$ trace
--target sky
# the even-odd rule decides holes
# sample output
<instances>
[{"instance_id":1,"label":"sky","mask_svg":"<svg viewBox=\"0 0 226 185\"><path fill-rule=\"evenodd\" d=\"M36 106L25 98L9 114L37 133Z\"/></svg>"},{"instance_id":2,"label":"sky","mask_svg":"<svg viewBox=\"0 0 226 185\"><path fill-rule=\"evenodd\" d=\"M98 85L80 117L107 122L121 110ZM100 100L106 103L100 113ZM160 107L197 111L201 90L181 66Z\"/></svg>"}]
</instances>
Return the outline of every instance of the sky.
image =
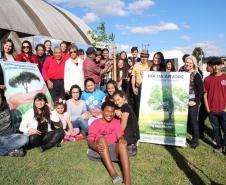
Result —
<instances>
[{"instance_id":1,"label":"sky","mask_svg":"<svg viewBox=\"0 0 226 185\"><path fill-rule=\"evenodd\" d=\"M226 0L141 0L60 0L48 0L49 2L67 10L83 20L91 29L95 29L102 21L106 23L107 34L114 33L116 37L115 40L119 51L122 50L130 51L131 46L138 46L140 50L146 47L149 51L162 51L178 49L190 55L195 47L200 47L204 50L205 56L226 56Z\"/></svg>"}]
</instances>

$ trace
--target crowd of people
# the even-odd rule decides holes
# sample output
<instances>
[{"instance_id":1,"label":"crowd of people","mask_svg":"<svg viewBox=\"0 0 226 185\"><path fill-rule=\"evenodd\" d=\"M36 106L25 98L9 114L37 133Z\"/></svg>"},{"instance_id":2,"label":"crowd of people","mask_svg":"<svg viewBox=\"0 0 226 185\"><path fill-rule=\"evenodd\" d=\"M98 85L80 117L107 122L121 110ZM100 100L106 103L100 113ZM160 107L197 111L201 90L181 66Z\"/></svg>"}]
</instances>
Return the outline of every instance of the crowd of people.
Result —
<instances>
[{"instance_id":1,"label":"crowd of people","mask_svg":"<svg viewBox=\"0 0 226 185\"><path fill-rule=\"evenodd\" d=\"M49 106L45 94L41 93L37 93L33 99L33 108L29 110L24 114L20 126L16 132L11 120L9 107L4 96L5 87L2 68L0 67L0 141L0 156L24 156L24 149L39 147L42 152L55 146L60 146L64 137L70 137L80 133L87 137L89 150L88 151L88 157L93 160L102 160L114 182L117 183L123 181L117 173L111 161L119 161L121 162L125 185L130 183L129 156L137 155L137 144L140 138L138 119L140 102L143 72L148 71L175 72L176 68L173 60L165 60L162 52L156 52L153 57L153 62L149 63L149 54L148 50L144 49L139 53L138 47L131 47L131 55L129 58L124 50L117 55L116 81L112 79L113 63L113 58L110 54L107 48L102 49L90 47L85 52L73 44L69 45L65 42L63 42L52 50L51 41L47 39L44 43L37 44L34 55L31 43L27 40L23 41L21 47L21 52L15 56L13 40L7 38L3 43L3 50L1 51L0 58L5 62L10 61L36 63L50 92L52 98L55 103L55 108L53 111ZM226 140L226 74L222 74L223 61L218 57L210 57L207 63L207 70L211 73L204 80L201 71L198 66L196 58L190 55L183 55L184 65L180 67L179 72L186 72L190 74L189 96L188 107L188 127L192 136L190 146L195 149L198 145L199 138L203 136L203 128L204 122L208 115L213 129L213 137L216 143L215 152L225 152Z\"/></svg>"}]
</instances>

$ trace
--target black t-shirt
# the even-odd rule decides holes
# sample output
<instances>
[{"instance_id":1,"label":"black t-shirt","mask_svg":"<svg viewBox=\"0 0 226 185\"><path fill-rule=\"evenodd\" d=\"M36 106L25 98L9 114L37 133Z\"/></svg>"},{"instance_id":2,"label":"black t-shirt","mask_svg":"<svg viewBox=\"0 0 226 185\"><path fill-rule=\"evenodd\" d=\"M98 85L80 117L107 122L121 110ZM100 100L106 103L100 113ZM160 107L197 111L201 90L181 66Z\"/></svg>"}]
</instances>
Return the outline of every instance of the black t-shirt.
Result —
<instances>
[{"instance_id":1,"label":"black t-shirt","mask_svg":"<svg viewBox=\"0 0 226 185\"><path fill-rule=\"evenodd\" d=\"M139 127L138 123L137 118L133 110L129 104L127 103L125 103L121 108L122 113L126 112L129 113L128 122L127 120L127 125L124 131L124 136L128 144L136 144L137 140L141 139L140 138Z\"/></svg>"}]
</instances>

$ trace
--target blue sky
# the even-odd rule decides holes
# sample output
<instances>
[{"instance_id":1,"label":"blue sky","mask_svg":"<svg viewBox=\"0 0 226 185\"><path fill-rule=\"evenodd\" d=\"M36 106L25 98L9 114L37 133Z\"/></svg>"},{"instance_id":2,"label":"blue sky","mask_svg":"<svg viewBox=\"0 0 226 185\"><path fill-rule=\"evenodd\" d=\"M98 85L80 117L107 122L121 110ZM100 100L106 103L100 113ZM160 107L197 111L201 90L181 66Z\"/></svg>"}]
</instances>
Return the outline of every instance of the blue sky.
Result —
<instances>
[{"instance_id":1,"label":"blue sky","mask_svg":"<svg viewBox=\"0 0 226 185\"><path fill-rule=\"evenodd\" d=\"M206 56L215 55L226 55L226 0L152 0L78 0L49 0L49 2L66 9L85 21L90 28L95 29L99 24L103 20L106 24L108 34L112 32L117 36L115 40L120 50L126 48L128 52L131 46L138 46L141 50L145 44L149 44L148 51L161 51L178 49L190 54L195 47L201 47L204 51Z\"/></svg>"}]
</instances>

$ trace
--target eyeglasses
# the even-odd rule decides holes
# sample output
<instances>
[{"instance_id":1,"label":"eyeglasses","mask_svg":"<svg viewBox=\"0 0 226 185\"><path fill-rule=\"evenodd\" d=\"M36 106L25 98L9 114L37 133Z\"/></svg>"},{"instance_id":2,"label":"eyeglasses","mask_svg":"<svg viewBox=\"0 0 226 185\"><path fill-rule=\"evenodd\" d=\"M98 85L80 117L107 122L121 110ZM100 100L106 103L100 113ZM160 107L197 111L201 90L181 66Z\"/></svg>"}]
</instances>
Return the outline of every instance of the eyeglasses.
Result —
<instances>
[{"instance_id":1,"label":"eyeglasses","mask_svg":"<svg viewBox=\"0 0 226 185\"><path fill-rule=\"evenodd\" d=\"M27 48L28 49L31 47L27 46L22 46L23 49Z\"/></svg>"},{"instance_id":2,"label":"eyeglasses","mask_svg":"<svg viewBox=\"0 0 226 185\"><path fill-rule=\"evenodd\" d=\"M76 55L77 51L70 51L70 54L75 53Z\"/></svg>"}]
</instances>

